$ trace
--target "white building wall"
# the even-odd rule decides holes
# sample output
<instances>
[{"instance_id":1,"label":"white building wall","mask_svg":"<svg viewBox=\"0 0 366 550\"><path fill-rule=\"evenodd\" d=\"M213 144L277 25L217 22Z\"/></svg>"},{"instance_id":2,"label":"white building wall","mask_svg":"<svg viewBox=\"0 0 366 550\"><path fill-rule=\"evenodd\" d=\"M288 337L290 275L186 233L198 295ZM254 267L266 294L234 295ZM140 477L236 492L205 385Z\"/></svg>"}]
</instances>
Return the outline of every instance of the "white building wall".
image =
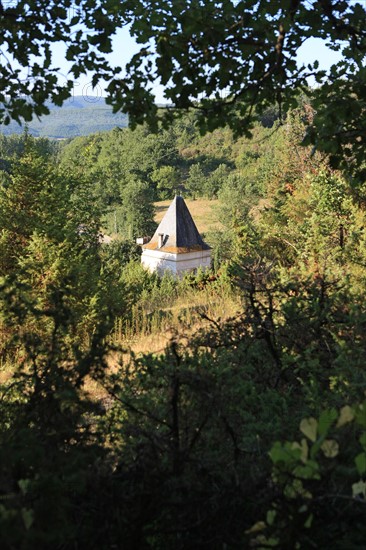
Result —
<instances>
[{"instance_id":1,"label":"white building wall","mask_svg":"<svg viewBox=\"0 0 366 550\"><path fill-rule=\"evenodd\" d=\"M161 275L167 270L171 271L171 273L177 276L182 276L186 272L193 272L199 268L204 270L210 268L211 264L211 250L204 250L178 254L168 253L162 251L145 249L142 254L141 259L142 265L151 272L156 271Z\"/></svg>"}]
</instances>

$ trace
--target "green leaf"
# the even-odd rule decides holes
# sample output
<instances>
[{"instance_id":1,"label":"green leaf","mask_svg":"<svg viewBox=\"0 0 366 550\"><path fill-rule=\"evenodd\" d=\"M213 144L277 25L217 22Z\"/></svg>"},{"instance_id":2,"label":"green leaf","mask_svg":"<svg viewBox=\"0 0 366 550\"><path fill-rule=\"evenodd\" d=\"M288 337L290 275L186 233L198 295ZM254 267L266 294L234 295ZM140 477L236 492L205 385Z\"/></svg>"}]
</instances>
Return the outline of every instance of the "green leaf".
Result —
<instances>
[{"instance_id":1,"label":"green leaf","mask_svg":"<svg viewBox=\"0 0 366 550\"><path fill-rule=\"evenodd\" d=\"M313 518L313 514L310 514L307 519L305 523L304 522L304 527L306 528L310 528L312 524Z\"/></svg>"},{"instance_id":2,"label":"green leaf","mask_svg":"<svg viewBox=\"0 0 366 550\"><path fill-rule=\"evenodd\" d=\"M337 427L341 427L346 424L350 422L354 419L354 412L350 406L346 404L340 411L340 413L337 424Z\"/></svg>"},{"instance_id":3,"label":"green leaf","mask_svg":"<svg viewBox=\"0 0 366 550\"><path fill-rule=\"evenodd\" d=\"M279 462L288 460L288 455L285 451L281 443L280 442L276 442L273 446L269 453L271 459L274 464L276 464Z\"/></svg>"},{"instance_id":4,"label":"green leaf","mask_svg":"<svg viewBox=\"0 0 366 550\"><path fill-rule=\"evenodd\" d=\"M288 498L296 498L299 496L310 499L312 498L312 494L306 489L304 487L301 479L294 479L291 485L287 485L284 490L284 495Z\"/></svg>"},{"instance_id":5,"label":"green leaf","mask_svg":"<svg viewBox=\"0 0 366 550\"><path fill-rule=\"evenodd\" d=\"M324 454L327 458L333 458L337 456L339 452L339 445L337 441L329 439L327 439L322 443L321 448Z\"/></svg>"},{"instance_id":6,"label":"green leaf","mask_svg":"<svg viewBox=\"0 0 366 550\"><path fill-rule=\"evenodd\" d=\"M365 404L360 404L356 411L356 419L358 424L366 428L366 408Z\"/></svg>"},{"instance_id":7,"label":"green leaf","mask_svg":"<svg viewBox=\"0 0 366 550\"><path fill-rule=\"evenodd\" d=\"M293 471L294 475L300 478L305 479L320 479L319 470L319 466L317 462L313 460L308 460L306 464L306 465L297 466Z\"/></svg>"},{"instance_id":8,"label":"green leaf","mask_svg":"<svg viewBox=\"0 0 366 550\"><path fill-rule=\"evenodd\" d=\"M365 499L366 495L366 484L364 481L360 480L359 482L353 484L352 487L352 493L354 497L356 497L363 496Z\"/></svg>"},{"instance_id":9,"label":"green leaf","mask_svg":"<svg viewBox=\"0 0 366 550\"><path fill-rule=\"evenodd\" d=\"M330 428L333 423L337 418L338 415L336 410L334 409L329 409L331 410L326 410L322 412L319 418L318 425L318 431L319 435L323 436L327 434Z\"/></svg>"},{"instance_id":10,"label":"green leaf","mask_svg":"<svg viewBox=\"0 0 366 550\"><path fill-rule=\"evenodd\" d=\"M359 442L360 440L361 445L365 448L366 448L366 433L363 433L360 437Z\"/></svg>"},{"instance_id":11,"label":"green leaf","mask_svg":"<svg viewBox=\"0 0 366 550\"><path fill-rule=\"evenodd\" d=\"M309 439L314 442L316 441L317 429L318 423L316 419L312 417L308 418L306 418L301 421L300 426L300 431Z\"/></svg>"},{"instance_id":12,"label":"green leaf","mask_svg":"<svg viewBox=\"0 0 366 550\"><path fill-rule=\"evenodd\" d=\"M273 525L276 515L276 510L269 510L266 515L266 521L269 526Z\"/></svg>"},{"instance_id":13,"label":"green leaf","mask_svg":"<svg viewBox=\"0 0 366 550\"><path fill-rule=\"evenodd\" d=\"M309 449L307 441L304 437L301 441L301 444L295 442L292 444L292 448L297 449L299 449L301 451L301 455L300 457L302 462L305 463L307 461L309 453Z\"/></svg>"},{"instance_id":14,"label":"green leaf","mask_svg":"<svg viewBox=\"0 0 366 550\"><path fill-rule=\"evenodd\" d=\"M22 479L18 480L18 485L23 495L25 495L28 491L31 481L30 479Z\"/></svg>"},{"instance_id":15,"label":"green leaf","mask_svg":"<svg viewBox=\"0 0 366 550\"><path fill-rule=\"evenodd\" d=\"M260 532L266 529L266 525L264 521L257 521L252 527L246 531L244 532L247 534L251 534Z\"/></svg>"},{"instance_id":16,"label":"green leaf","mask_svg":"<svg viewBox=\"0 0 366 550\"><path fill-rule=\"evenodd\" d=\"M32 525L34 521L34 512L32 509L22 508L21 513L21 514L26 530L29 530Z\"/></svg>"},{"instance_id":17,"label":"green leaf","mask_svg":"<svg viewBox=\"0 0 366 550\"><path fill-rule=\"evenodd\" d=\"M361 452L363 453L358 454L355 459L355 463L359 474L362 475L366 472L366 454L365 452Z\"/></svg>"}]
</instances>

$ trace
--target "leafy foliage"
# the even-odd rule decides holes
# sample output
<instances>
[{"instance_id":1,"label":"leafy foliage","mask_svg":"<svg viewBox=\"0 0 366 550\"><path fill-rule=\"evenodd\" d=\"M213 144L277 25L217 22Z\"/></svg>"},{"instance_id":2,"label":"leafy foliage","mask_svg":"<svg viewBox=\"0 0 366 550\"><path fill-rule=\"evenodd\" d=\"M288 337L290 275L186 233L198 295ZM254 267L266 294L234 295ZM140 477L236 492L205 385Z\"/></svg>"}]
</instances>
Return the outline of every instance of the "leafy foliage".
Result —
<instances>
[{"instance_id":1,"label":"leafy foliage","mask_svg":"<svg viewBox=\"0 0 366 550\"><path fill-rule=\"evenodd\" d=\"M326 547L331 538L334 548L358 548L364 541L365 451L364 425L365 355L365 202L362 185L354 190L341 172L330 165L328 157L297 146L313 113L306 103L288 114L285 125L271 128L255 125L255 141L235 140L227 128L199 138L193 115L154 138L144 126L135 133L120 130L76 139L55 156L48 142L28 137L4 139L3 175L0 199L1 247L1 303L0 464L0 520L4 548L165 548ZM151 229L153 194L160 182L169 183L167 174L185 183L205 174L205 193L213 193L210 182L221 199L220 220L224 229L216 238L224 246L216 273L201 273L181 281L148 273L135 261L136 248L131 241L116 240L109 246L99 244L100 209L117 218L126 234ZM150 319L149 334L154 336L152 318L155 313L168 319L180 294L186 295L186 309L194 310L203 323L191 327L183 319L165 351L127 357L112 339L117 324L134 338L142 320ZM207 308L196 305L192 288L212 302L235 292L241 307L235 316L211 319Z\"/></svg>"},{"instance_id":2,"label":"leafy foliage","mask_svg":"<svg viewBox=\"0 0 366 550\"><path fill-rule=\"evenodd\" d=\"M85 0L44 3L40 1L31 4L18 0L9 4L1 3L2 36L1 45L5 61L0 82L1 120L8 124L11 120L30 119L49 112L47 101L60 105L72 94L73 79L91 71L93 87L103 80L107 82L108 101L116 111L128 112L131 127L146 120L157 130L157 119L162 115L166 122L173 121L179 109L198 108L198 123L201 131L206 132L227 124L238 134L251 135L256 113L263 117L271 106L277 105L280 117L296 104L298 95L307 88L307 79L311 74L319 85L313 94L317 113L306 140L321 150L331 154L334 166L348 164L342 156L351 157L356 169L363 162L364 130L363 122L365 77L363 64L365 52L365 7L360 3L294 0L227 1L220 4L213 2L139 2L129 1L121 3L102 0L94 5ZM332 49L341 53L341 60L332 66L328 74L318 68L318 62L297 67L296 54L301 45L312 36L326 40ZM127 25L140 48L125 67L112 66L107 56L112 50L112 40L117 30ZM56 43L64 44L71 75L62 85L58 82L52 47ZM164 87L166 100L174 107L160 113L154 102L153 87L156 82Z\"/></svg>"},{"instance_id":3,"label":"leafy foliage","mask_svg":"<svg viewBox=\"0 0 366 550\"><path fill-rule=\"evenodd\" d=\"M326 545L328 540L334 539L336 548L355 548L361 544L365 533L363 520L364 510L365 485L363 478L366 468L365 441L365 403L351 407L346 404L339 412L335 409L325 409L318 418L304 418L300 424L300 430L304 436L301 441L287 442L283 444L277 443L271 449L270 454L273 465L272 480L283 496L283 499L275 499L264 521L256 524L251 530L255 543L261 546L271 543L272 547L296 546L301 547ZM335 515L341 520L337 522L332 521Z\"/></svg>"}]
</instances>

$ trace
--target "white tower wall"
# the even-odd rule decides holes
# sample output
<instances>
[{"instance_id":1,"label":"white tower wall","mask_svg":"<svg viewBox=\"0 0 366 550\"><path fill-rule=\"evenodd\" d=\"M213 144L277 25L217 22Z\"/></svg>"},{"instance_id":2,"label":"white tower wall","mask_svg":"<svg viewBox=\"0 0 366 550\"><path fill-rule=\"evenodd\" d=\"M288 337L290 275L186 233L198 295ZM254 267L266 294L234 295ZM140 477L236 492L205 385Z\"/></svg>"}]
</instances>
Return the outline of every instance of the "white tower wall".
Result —
<instances>
[{"instance_id":1,"label":"white tower wall","mask_svg":"<svg viewBox=\"0 0 366 550\"><path fill-rule=\"evenodd\" d=\"M195 272L200 268L204 270L209 269L211 265L211 250L203 250L185 253L173 254L175 253L168 253L157 250L153 250L145 249L142 254L141 261L143 266L151 272L156 271L161 275L168 269L173 275L181 276L186 272Z\"/></svg>"}]
</instances>

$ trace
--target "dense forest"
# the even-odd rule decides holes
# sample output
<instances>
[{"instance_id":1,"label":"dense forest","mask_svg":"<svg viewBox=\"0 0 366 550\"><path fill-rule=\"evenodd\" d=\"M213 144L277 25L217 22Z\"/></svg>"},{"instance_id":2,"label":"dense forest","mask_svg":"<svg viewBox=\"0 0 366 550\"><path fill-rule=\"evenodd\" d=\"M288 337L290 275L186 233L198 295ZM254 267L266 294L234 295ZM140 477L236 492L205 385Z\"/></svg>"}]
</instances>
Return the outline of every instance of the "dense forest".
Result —
<instances>
[{"instance_id":1,"label":"dense forest","mask_svg":"<svg viewBox=\"0 0 366 550\"><path fill-rule=\"evenodd\" d=\"M272 108L258 114L251 137L237 137L226 127L201 136L195 110L153 135L146 126L98 133L61 142L33 137L26 132L19 136L1 136L0 246L1 306L0 337L0 530L2 549L120 549L329 548L362 548L365 540L366 456L365 348L366 340L364 299L366 288L365 186L346 172L335 169L327 155L300 143L315 113L305 96L280 121ZM220 226L204 236L213 249L213 270L177 280L167 275L161 278L142 269L134 237L154 231L154 202L173 198L178 189L185 197L218 199L217 216ZM104 233L113 237L110 245L102 242Z\"/></svg>"}]
</instances>

